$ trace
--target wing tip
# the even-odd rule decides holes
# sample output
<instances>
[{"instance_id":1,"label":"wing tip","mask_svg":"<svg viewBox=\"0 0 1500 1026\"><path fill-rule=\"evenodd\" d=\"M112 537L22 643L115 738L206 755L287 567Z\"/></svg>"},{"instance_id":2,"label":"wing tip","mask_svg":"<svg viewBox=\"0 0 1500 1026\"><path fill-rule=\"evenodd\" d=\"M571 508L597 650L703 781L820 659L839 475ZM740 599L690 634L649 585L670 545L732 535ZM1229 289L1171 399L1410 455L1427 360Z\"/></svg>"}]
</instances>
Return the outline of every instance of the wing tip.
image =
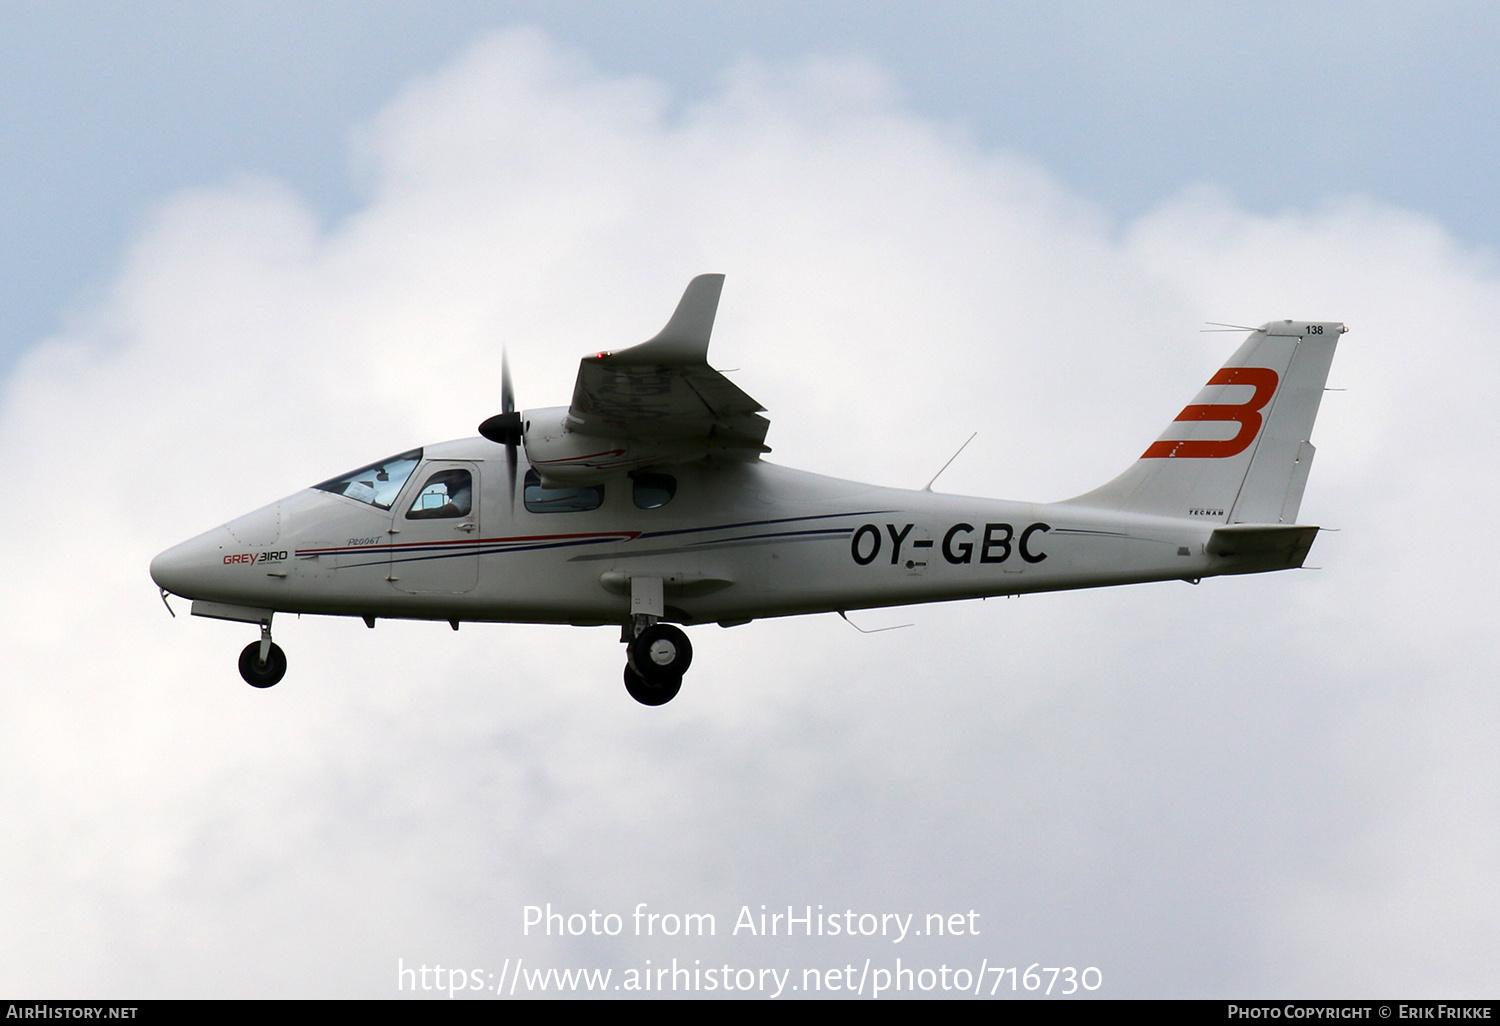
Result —
<instances>
[{"instance_id":1,"label":"wing tip","mask_svg":"<svg viewBox=\"0 0 1500 1026\"><path fill-rule=\"evenodd\" d=\"M610 354L612 358L627 357L633 362L643 359L648 362L673 363L706 363L706 356L725 276L721 273L707 273L696 276L689 282L670 319L660 332L647 341L629 349Z\"/></svg>"}]
</instances>

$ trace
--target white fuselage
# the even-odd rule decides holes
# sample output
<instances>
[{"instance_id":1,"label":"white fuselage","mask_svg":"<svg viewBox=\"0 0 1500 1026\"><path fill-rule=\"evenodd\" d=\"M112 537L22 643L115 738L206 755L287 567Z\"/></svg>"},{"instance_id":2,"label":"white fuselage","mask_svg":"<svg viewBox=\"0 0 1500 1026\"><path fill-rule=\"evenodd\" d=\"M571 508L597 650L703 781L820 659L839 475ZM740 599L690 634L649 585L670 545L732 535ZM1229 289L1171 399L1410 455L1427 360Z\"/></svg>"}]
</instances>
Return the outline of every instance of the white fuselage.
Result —
<instances>
[{"instance_id":1,"label":"white fuselage","mask_svg":"<svg viewBox=\"0 0 1500 1026\"><path fill-rule=\"evenodd\" d=\"M512 497L503 446L478 438L430 446L388 509L312 487L168 550L152 563L152 576L166 590L192 600L279 612L464 621L620 624L630 620L632 578L661 578L668 621L736 623L756 618L1208 576L1238 571L1232 561L1209 553L1207 542L1221 521L1130 514L1066 503L1036 504L962 497L857 484L755 462L700 463L669 468L677 487L669 502L654 508L638 509L632 479L623 474L606 482L599 508L575 512L532 512L522 500L523 459ZM461 518L410 519L412 498L433 473L452 468L468 469L473 479L472 508Z\"/></svg>"}]
</instances>

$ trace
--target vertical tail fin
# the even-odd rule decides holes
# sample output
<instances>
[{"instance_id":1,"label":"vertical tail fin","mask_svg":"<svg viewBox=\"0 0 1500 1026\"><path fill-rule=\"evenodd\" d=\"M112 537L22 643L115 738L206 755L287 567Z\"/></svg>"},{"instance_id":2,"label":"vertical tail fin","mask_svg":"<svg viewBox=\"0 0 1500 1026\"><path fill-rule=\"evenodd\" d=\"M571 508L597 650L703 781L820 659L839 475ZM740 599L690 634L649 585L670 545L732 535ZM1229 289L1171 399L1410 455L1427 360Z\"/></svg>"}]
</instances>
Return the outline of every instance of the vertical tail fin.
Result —
<instances>
[{"instance_id":1,"label":"vertical tail fin","mask_svg":"<svg viewBox=\"0 0 1500 1026\"><path fill-rule=\"evenodd\" d=\"M1347 330L1341 323L1279 321L1258 328L1133 465L1108 484L1068 501L1075 504L1172 517L1189 517L1225 523L1294 524L1314 453L1310 437L1339 335Z\"/></svg>"}]
</instances>

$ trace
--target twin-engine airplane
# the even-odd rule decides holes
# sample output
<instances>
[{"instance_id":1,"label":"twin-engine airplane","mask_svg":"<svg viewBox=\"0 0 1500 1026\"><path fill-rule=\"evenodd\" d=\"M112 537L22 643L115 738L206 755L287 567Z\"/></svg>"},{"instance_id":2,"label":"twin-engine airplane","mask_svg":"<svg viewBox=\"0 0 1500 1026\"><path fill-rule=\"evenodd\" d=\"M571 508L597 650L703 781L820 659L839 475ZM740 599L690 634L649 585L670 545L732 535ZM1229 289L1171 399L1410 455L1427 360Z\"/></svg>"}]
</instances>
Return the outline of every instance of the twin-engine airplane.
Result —
<instances>
[{"instance_id":1,"label":"twin-engine airplane","mask_svg":"<svg viewBox=\"0 0 1500 1026\"><path fill-rule=\"evenodd\" d=\"M508 371L502 374L502 412L479 425L481 437L416 448L330 479L168 550L151 562L151 575L162 590L191 600L193 614L260 625L262 637L240 653L239 672L252 686L270 687L286 673L286 658L270 634L276 612L384 618L461 621L619 625L626 647L625 688L644 705L660 705L676 696L693 651L679 624L734 626L758 618L1269 571L1300 567L1319 529L1296 521L1314 450L1309 440L1342 324L1281 321L1259 327L1133 465L1104 486L1064 502L1039 505L858 485L762 462L768 425L761 406L706 362L723 275L695 277L665 329L644 344L582 359L570 407L515 411Z\"/></svg>"}]
</instances>

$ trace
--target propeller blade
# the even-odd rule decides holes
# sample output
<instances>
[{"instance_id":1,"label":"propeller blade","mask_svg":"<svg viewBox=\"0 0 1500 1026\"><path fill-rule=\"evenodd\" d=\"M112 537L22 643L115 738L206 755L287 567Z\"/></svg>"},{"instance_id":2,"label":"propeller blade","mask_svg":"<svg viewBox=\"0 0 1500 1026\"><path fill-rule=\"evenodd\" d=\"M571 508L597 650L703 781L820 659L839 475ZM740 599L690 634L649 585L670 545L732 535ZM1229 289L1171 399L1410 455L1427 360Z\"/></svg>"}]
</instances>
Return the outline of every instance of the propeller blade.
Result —
<instances>
[{"instance_id":1,"label":"propeller blade","mask_svg":"<svg viewBox=\"0 0 1500 1026\"><path fill-rule=\"evenodd\" d=\"M502 414L510 414L515 410L514 397L508 362L508 352L502 348L502 371L501 394Z\"/></svg>"},{"instance_id":2,"label":"propeller blade","mask_svg":"<svg viewBox=\"0 0 1500 1026\"><path fill-rule=\"evenodd\" d=\"M517 468L517 449L522 439L523 425L521 414L515 410L491 416L479 425L479 433L489 440L506 446L506 461L511 502L514 509Z\"/></svg>"},{"instance_id":3,"label":"propeller blade","mask_svg":"<svg viewBox=\"0 0 1500 1026\"><path fill-rule=\"evenodd\" d=\"M517 468L517 446L514 442L506 445L506 460L508 479L508 491L512 507L512 513L514 513L515 503Z\"/></svg>"},{"instance_id":4,"label":"propeller blade","mask_svg":"<svg viewBox=\"0 0 1500 1026\"><path fill-rule=\"evenodd\" d=\"M507 351L502 349L501 413L486 419L478 428L480 434L487 439L506 446L506 460L510 500L514 511L518 458L517 449L522 440L523 424L520 413L515 410L514 393L509 368Z\"/></svg>"}]
</instances>

